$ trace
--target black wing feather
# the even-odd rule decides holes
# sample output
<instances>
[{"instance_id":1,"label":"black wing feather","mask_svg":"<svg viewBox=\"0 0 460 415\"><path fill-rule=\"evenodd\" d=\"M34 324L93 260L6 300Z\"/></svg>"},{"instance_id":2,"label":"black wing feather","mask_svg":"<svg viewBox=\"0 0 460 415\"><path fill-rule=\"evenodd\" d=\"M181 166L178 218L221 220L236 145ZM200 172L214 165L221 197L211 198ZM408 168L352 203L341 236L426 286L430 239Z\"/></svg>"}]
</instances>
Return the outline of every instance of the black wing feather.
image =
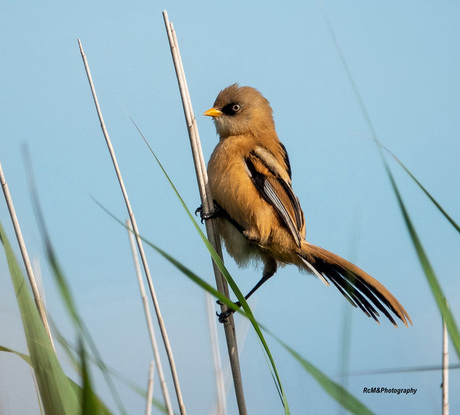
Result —
<instances>
[{"instance_id":1,"label":"black wing feather","mask_svg":"<svg viewBox=\"0 0 460 415\"><path fill-rule=\"evenodd\" d=\"M286 207L280 199L272 185L263 174L257 171L252 160L248 156L245 160L251 179L257 189L265 200L273 206L280 216L283 221L286 225L294 238L296 244L300 247L301 237L299 231L299 224L301 221L296 207L300 205L290 186L283 180L279 177L275 177L285 189L291 203L293 203L295 213L295 219L296 223L294 224L293 220ZM266 167L266 164L256 154L252 153L250 154L260 160Z\"/></svg>"}]
</instances>

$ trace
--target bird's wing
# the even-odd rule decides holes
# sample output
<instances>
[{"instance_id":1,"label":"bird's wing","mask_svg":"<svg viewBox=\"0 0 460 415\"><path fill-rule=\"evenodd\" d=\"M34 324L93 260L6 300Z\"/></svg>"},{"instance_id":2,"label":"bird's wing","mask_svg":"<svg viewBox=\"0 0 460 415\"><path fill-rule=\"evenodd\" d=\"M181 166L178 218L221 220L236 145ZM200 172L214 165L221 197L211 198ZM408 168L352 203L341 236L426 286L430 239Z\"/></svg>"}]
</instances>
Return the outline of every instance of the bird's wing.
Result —
<instances>
[{"instance_id":1,"label":"bird's wing","mask_svg":"<svg viewBox=\"0 0 460 415\"><path fill-rule=\"evenodd\" d=\"M273 206L293 237L296 244L300 247L301 235L304 225L304 216L299 202L292 189L289 171L283 168L270 151L261 147L256 147L245 159L248 174L256 188L264 199Z\"/></svg>"},{"instance_id":2,"label":"bird's wing","mask_svg":"<svg viewBox=\"0 0 460 415\"><path fill-rule=\"evenodd\" d=\"M284 145L280 142L281 151L283 158L284 161L286 165L286 169L289 176L290 180L292 180L292 174L290 162L288 154L286 149Z\"/></svg>"}]
</instances>

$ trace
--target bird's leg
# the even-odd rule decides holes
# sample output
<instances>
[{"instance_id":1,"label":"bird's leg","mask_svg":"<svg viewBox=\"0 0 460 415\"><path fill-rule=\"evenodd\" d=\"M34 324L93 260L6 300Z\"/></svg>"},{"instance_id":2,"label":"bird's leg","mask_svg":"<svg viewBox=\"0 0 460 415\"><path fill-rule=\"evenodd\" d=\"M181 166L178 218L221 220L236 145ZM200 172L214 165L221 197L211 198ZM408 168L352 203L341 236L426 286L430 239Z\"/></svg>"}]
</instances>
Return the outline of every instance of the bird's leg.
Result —
<instances>
[{"instance_id":1,"label":"bird's leg","mask_svg":"<svg viewBox=\"0 0 460 415\"><path fill-rule=\"evenodd\" d=\"M200 214L202 224L204 220L206 220L220 217L226 219L240 232L249 240L253 242L257 240L255 237L252 239L246 235L243 227L231 217L227 211L223 208L214 200L214 211L210 213L204 214L202 206L198 207L195 212L195 214Z\"/></svg>"},{"instance_id":2,"label":"bird's leg","mask_svg":"<svg viewBox=\"0 0 460 415\"><path fill-rule=\"evenodd\" d=\"M277 264L274 258L270 257L265 264L262 278L259 281L249 292L245 297L245 300L248 300L264 283L274 275L277 269ZM235 310L229 309L224 312L220 313L216 313L218 317L220 323L224 323L226 320ZM239 301L233 303L240 309L241 305ZM217 301L218 304L222 305L222 302Z\"/></svg>"}]
</instances>

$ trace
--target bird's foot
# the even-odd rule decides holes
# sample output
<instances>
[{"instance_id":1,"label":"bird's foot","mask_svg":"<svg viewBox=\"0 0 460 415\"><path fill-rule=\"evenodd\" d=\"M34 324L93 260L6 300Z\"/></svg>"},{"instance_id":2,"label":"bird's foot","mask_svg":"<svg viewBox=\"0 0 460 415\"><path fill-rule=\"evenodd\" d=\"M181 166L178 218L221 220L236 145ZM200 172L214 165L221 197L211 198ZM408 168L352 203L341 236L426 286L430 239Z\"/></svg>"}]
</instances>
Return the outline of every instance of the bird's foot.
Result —
<instances>
[{"instance_id":1,"label":"bird's foot","mask_svg":"<svg viewBox=\"0 0 460 415\"><path fill-rule=\"evenodd\" d=\"M214 211L209 213L205 213L204 214L202 205L199 206L195 211L195 215L199 215L201 219L201 223L204 223L204 220L207 220L215 218L222 216L222 211L221 213L220 209L216 203L214 203Z\"/></svg>"},{"instance_id":2,"label":"bird's foot","mask_svg":"<svg viewBox=\"0 0 460 415\"><path fill-rule=\"evenodd\" d=\"M226 311L219 313L220 312L216 312L216 314L220 323L225 323L230 315L232 315L235 311L234 309L228 308ZM238 301L233 304L239 308L241 307L241 305L239 301ZM221 301L217 300L217 304L222 305L224 304Z\"/></svg>"},{"instance_id":3,"label":"bird's foot","mask_svg":"<svg viewBox=\"0 0 460 415\"><path fill-rule=\"evenodd\" d=\"M220 312L216 312L217 318L218 316L218 320L220 323L224 323L227 322L228 317L233 314L234 310L230 309L227 310L227 311L219 313Z\"/></svg>"}]
</instances>

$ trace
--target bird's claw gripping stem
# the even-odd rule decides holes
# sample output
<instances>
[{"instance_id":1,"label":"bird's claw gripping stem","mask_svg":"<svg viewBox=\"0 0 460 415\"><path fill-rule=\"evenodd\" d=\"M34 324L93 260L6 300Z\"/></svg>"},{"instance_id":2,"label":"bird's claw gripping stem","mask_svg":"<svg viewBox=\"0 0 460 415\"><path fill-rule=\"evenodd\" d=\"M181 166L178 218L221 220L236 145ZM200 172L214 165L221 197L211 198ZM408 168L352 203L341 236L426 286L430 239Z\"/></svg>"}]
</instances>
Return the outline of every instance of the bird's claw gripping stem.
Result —
<instances>
[{"instance_id":1,"label":"bird's claw gripping stem","mask_svg":"<svg viewBox=\"0 0 460 415\"><path fill-rule=\"evenodd\" d=\"M228 320L226 319L235 312L235 310L231 308L229 308L225 311L220 313L218 312L216 312L216 314L220 323L224 323ZM239 301L238 301L233 304L239 308L241 307L241 305ZM217 300L216 303L222 306L223 304L221 301Z\"/></svg>"},{"instance_id":2,"label":"bird's claw gripping stem","mask_svg":"<svg viewBox=\"0 0 460 415\"><path fill-rule=\"evenodd\" d=\"M205 213L204 214L202 205L199 206L195 211L195 215L199 215L201 219L201 223L204 223L205 220L207 220L215 218L221 216L221 213L217 205L215 203L214 211L209 213Z\"/></svg>"}]
</instances>

